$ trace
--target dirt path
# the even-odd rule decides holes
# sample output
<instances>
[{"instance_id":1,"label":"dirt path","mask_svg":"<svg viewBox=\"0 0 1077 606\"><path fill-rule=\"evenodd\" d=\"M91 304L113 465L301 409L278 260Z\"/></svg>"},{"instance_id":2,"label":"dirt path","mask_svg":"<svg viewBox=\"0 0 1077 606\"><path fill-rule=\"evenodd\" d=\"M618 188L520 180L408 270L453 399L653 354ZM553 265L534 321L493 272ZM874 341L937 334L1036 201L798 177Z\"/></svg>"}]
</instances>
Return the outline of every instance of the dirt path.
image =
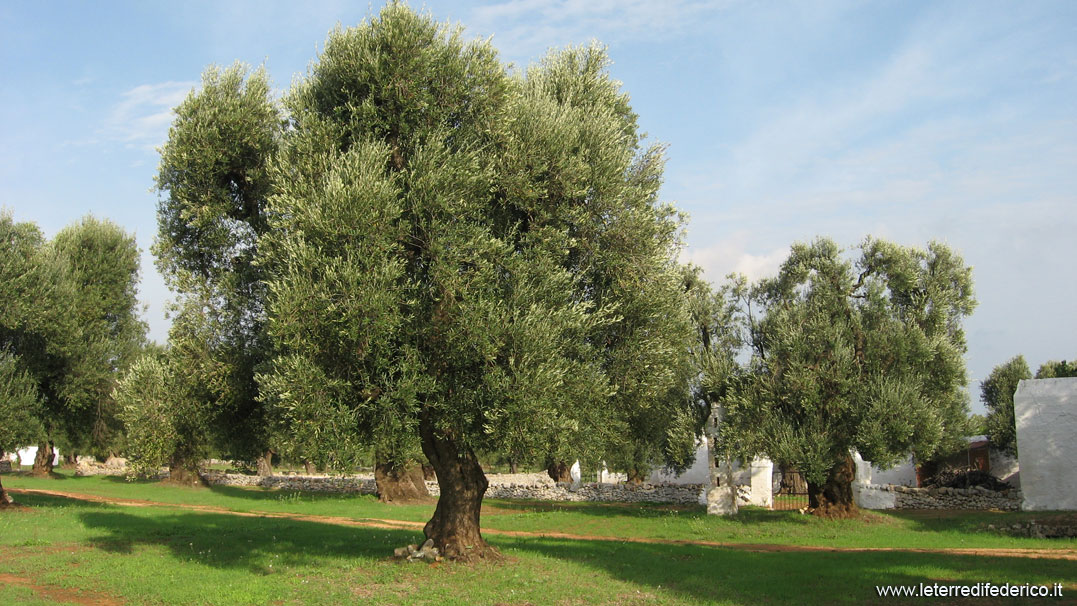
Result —
<instances>
[{"instance_id":1,"label":"dirt path","mask_svg":"<svg viewBox=\"0 0 1077 606\"><path fill-rule=\"evenodd\" d=\"M0 584L24 587L33 590L38 598L58 603L73 604L80 606L123 606L124 602L115 598L99 593L86 590L74 590L51 585L42 585L28 578L7 574L0 574Z\"/></svg>"},{"instance_id":2,"label":"dirt path","mask_svg":"<svg viewBox=\"0 0 1077 606\"><path fill-rule=\"evenodd\" d=\"M125 602L121 599L102 592L85 589L72 589L49 584L44 584L32 578L6 573L0 573L0 585L23 587L32 590L37 598L59 604L74 604L78 606L123 606ZM68 554L92 551L88 546L61 545L59 546L30 547L28 552L34 555ZM0 547L0 564L19 553L25 553L24 548Z\"/></svg>"},{"instance_id":3,"label":"dirt path","mask_svg":"<svg viewBox=\"0 0 1077 606\"><path fill-rule=\"evenodd\" d=\"M573 540L652 544L701 546L757 552L893 552L983 556L1060 559L1077 561L1077 549L989 548L908 548L835 547L779 544L756 544L725 542L634 537L617 537L575 534L549 531L514 531L483 528L482 533L488 535L534 538L551 538ZM178 504L132 499L117 498L69 492L33 489L7 489L13 494L40 494L120 506L141 507L166 507L247 517L273 518L334 524L346 526L401 530L422 530L425 523L375 518L353 518L255 511L241 512L215 506Z\"/></svg>"}]
</instances>

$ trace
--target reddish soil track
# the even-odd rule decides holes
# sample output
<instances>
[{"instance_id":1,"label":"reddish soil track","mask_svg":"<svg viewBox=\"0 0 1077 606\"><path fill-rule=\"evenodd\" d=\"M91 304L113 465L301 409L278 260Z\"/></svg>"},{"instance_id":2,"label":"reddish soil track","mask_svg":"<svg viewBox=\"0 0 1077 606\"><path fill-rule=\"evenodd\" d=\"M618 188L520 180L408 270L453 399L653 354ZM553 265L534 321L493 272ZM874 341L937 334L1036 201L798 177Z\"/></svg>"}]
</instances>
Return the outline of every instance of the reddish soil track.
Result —
<instances>
[{"instance_id":1,"label":"reddish soil track","mask_svg":"<svg viewBox=\"0 0 1077 606\"><path fill-rule=\"evenodd\" d=\"M0 573L0 585L10 585L22 587L32 590L37 598L54 602L58 604L75 604L81 606L123 606L124 601L108 594L85 589L71 589L42 583L31 578L12 574ZM18 553L29 553L35 555L42 555L63 553L67 554L92 551L90 547L74 545L40 546L25 548L0 548L0 563ZM22 511L30 508L20 507Z\"/></svg>"},{"instance_id":2,"label":"reddish soil track","mask_svg":"<svg viewBox=\"0 0 1077 606\"><path fill-rule=\"evenodd\" d=\"M691 540L681 540L635 537L617 537L550 532L514 531L483 528L483 534L504 536L632 543L703 546L757 552L885 552L928 553L996 557L1015 557L1039 559L1057 559L1077 561L1077 549L963 548L888 548L840 547L776 544L755 544ZM143 507L164 507L250 517L273 518L324 523L348 526L390 529L421 530L425 523L375 518L352 518L268 512L240 512L214 506L174 504L132 499L125 499L59 491L28 489L7 489L14 494L40 494L120 506Z\"/></svg>"},{"instance_id":3,"label":"reddish soil track","mask_svg":"<svg viewBox=\"0 0 1077 606\"><path fill-rule=\"evenodd\" d=\"M30 579L8 574L0 574L0 584L20 586L33 590L38 598L64 604L75 604L81 606L123 606L124 602L118 599L99 593L83 590L73 590L56 586L42 585Z\"/></svg>"}]
</instances>

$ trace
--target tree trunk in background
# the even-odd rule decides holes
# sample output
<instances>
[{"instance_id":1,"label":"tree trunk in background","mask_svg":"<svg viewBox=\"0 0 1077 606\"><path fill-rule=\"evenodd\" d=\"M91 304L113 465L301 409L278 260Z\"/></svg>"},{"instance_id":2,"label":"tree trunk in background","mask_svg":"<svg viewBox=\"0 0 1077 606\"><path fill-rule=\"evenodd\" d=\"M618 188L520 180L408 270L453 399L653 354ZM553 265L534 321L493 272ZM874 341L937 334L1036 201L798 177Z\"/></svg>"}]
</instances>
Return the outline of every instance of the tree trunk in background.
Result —
<instances>
[{"instance_id":1,"label":"tree trunk in background","mask_svg":"<svg viewBox=\"0 0 1077 606\"><path fill-rule=\"evenodd\" d=\"M859 516L859 512L854 500L852 490L852 484L855 479L855 464L851 456L847 455L844 460L831 470L825 483L821 485L808 481L809 507L813 515L829 518L846 518Z\"/></svg>"},{"instance_id":2,"label":"tree trunk in background","mask_svg":"<svg viewBox=\"0 0 1077 606\"><path fill-rule=\"evenodd\" d=\"M313 464L309 461L304 461L304 467L306 475L313 475L315 472L315 468Z\"/></svg>"},{"instance_id":3,"label":"tree trunk in background","mask_svg":"<svg viewBox=\"0 0 1077 606\"><path fill-rule=\"evenodd\" d=\"M267 450L262 456L257 459L257 475L260 477L268 477L273 475L273 469L272 462L273 450Z\"/></svg>"},{"instance_id":4,"label":"tree trunk in background","mask_svg":"<svg viewBox=\"0 0 1077 606\"><path fill-rule=\"evenodd\" d=\"M782 464L779 466L781 478L779 493L786 494L806 494L808 490L807 482L804 480L803 476L793 465Z\"/></svg>"},{"instance_id":5,"label":"tree trunk in background","mask_svg":"<svg viewBox=\"0 0 1077 606\"><path fill-rule=\"evenodd\" d=\"M384 503L404 504L430 501L430 495L425 483L422 467L415 463L401 467L395 467L390 464L378 461L375 466L375 478L379 500Z\"/></svg>"},{"instance_id":6,"label":"tree trunk in background","mask_svg":"<svg viewBox=\"0 0 1077 606\"><path fill-rule=\"evenodd\" d=\"M642 484L646 478L646 473L635 467L630 467L627 471L627 483L635 485Z\"/></svg>"},{"instance_id":7,"label":"tree trunk in background","mask_svg":"<svg viewBox=\"0 0 1077 606\"><path fill-rule=\"evenodd\" d=\"M483 539L480 532L480 515L482 499L488 486L488 482L475 454L470 448L459 446L452 437L437 432L428 414L423 414L420 423L423 452L436 471L440 492L440 496L433 516L424 527L424 533L427 539L431 539L443 557L456 560L468 561L484 558L500 558L500 553Z\"/></svg>"},{"instance_id":8,"label":"tree trunk in background","mask_svg":"<svg viewBox=\"0 0 1077 606\"><path fill-rule=\"evenodd\" d=\"M510 459L509 462L509 469L511 474L517 474L518 472L518 464L516 460L514 459Z\"/></svg>"},{"instance_id":9,"label":"tree trunk in background","mask_svg":"<svg viewBox=\"0 0 1077 606\"><path fill-rule=\"evenodd\" d=\"M63 467L68 468L73 468L77 467L77 459L78 455L75 453L72 453L63 455Z\"/></svg>"},{"instance_id":10,"label":"tree trunk in background","mask_svg":"<svg viewBox=\"0 0 1077 606\"><path fill-rule=\"evenodd\" d=\"M422 463L421 466L423 474L424 481L436 481L437 479L436 473L432 465L426 463Z\"/></svg>"},{"instance_id":11,"label":"tree trunk in background","mask_svg":"<svg viewBox=\"0 0 1077 606\"><path fill-rule=\"evenodd\" d=\"M0 482L0 508L2 508L13 504L14 502L11 497L3 487L1 480Z\"/></svg>"},{"instance_id":12,"label":"tree trunk in background","mask_svg":"<svg viewBox=\"0 0 1077 606\"><path fill-rule=\"evenodd\" d=\"M547 473L555 482L564 483L571 483L570 466L563 461L551 461L547 467Z\"/></svg>"},{"instance_id":13,"label":"tree trunk in background","mask_svg":"<svg viewBox=\"0 0 1077 606\"><path fill-rule=\"evenodd\" d=\"M52 442L47 442L39 445L33 465L32 472L34 476L47 476L53 474L55 454Z\"/></svg>"},{"instance_id":14,"label":"tree trunk in background","mask_svg":"<svg viewBox=\"0 0 1077 606\"><path fill-rule=\"evenodd\" d=\"M9 494L5 490L2 485L2 481L0 481L0 508L13 504L13 500ZM0 461L5 460L5 453L2 451L0 451Z\"/></svg>"},{"instance_id":15,"label":"tree trunk in background","mask_svg":"<svg viewBox=\"0 0 1077 606\"><path fill-rule=\"evenodd\" d=\"M162 482L164 483L183 486L206 486L206 482L201 476L199 472L199 462L197 458L177 453L172 456L169 467L169 477Z\"/></svg>"}]
</instances>

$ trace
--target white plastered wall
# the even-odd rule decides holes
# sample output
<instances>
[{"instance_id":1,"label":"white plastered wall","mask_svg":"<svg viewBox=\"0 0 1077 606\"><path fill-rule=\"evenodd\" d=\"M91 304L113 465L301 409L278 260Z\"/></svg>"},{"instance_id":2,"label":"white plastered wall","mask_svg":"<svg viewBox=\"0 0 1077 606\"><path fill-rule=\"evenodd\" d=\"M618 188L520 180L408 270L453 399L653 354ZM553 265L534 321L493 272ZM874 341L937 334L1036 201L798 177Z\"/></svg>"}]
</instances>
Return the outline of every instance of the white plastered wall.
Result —
<instances>
[{"instance_id":1,"label":"white plastered wall","mask_svg":"<svg viewBox=\"0 0 1077 606\"><path fill-rule=\"evenodd\" d=\"M872 471L869 482L878 485L884 485L889 484L913 487L917 486L917 481L915 465L911 454L907 458L890 468L886 469L882 469L872 466Z\"/></svg>"},{"instance_id":2,"label":"white plastered wall","mask_svg":"<svg viewBox=\"0 0 1077 606\"><path fill-rule=\"evenodd\" d=\"M1022 380L1014 396L1018 451L1020 463L1020 478L1024 501L1022 507L1026 510L1077 510L1077 378Z\"/></svg>"}]
</instances>

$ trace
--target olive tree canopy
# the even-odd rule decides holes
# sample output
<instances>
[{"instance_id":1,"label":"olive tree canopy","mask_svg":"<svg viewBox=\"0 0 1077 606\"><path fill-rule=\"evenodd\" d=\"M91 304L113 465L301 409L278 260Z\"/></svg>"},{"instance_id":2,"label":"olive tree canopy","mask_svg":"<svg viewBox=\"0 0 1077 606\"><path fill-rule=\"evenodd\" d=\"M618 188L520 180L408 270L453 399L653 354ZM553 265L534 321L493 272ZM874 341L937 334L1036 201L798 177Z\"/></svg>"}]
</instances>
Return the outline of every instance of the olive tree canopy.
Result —
<instances>
[{"instance_id":1,"label":"olive tree canopy","mask_svg":"<svg viewBox=\"0 0 1077 606\"><path fill-rule=\"evenodd\" d=\"M795 466L807 476L811 506L822 515L845 515L855 512L851 489L854 473L850 451L854 449L883 468L912 452L924 459L960 444L966 434L968 410L964 356L966 349L961 320L974 309L970 268L949 248L933 241L925 251L868 238L861 246L855 264L845 258L836 243L826 239L794 245L776 277L760 281L749 289L742 280L728 291L741 300L741 316L751 344L751 360L747 368L722 367L720 403L728 414L721 436L723 446L743 455L766 454L779 463Z\"/></svg>"},{"instance_id":2,"label":"olive tree canopy","mask_svg":"<svg viewBox=\"0 0 1077 606\"><path fill-rule=\"evenodd\" d=\"M681 220L674 208L657 200L663 160L660 146L644 147L626 96L607 75L608 60L600 47L576 48L554 54L522 74L510 74L487 42L464 42L461 33L392 3L376 17L356 28L333 31L307 77L284 100L291 119L271 174L275 186L258 262L267 274L269 331L278 353L271 370L260 376L265 397L293 429L292 439L305 442L371 441L388 450L419 446L436 471L442 494L425 533L449 557L468 558L492 553L479 533L479 509L487 484L475 452L553 452L568 443L596 461L636 424L651 423L638 437L647 447L624 458L659 459L692 442L696 412L690 394L692 332L682 271L677 261Z\"/></svg>"}]
</instances>

